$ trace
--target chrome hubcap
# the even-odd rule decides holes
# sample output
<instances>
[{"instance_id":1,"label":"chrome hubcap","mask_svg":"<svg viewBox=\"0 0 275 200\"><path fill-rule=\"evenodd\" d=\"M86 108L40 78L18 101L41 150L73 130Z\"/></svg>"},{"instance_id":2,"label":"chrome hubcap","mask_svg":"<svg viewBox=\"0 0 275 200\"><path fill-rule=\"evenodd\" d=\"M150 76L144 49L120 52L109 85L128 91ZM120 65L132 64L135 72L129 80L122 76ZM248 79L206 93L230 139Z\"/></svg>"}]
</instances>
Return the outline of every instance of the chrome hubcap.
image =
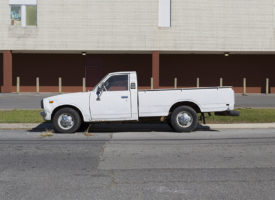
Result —
<instances>
[{"instance_id":1,"label":"chrome hubcap","mask_svg":"<svg viewBox=\"0 0 275 200\"><path fill-rule=\"evenodd\" d=\"M67 130L73 127L74 123L72 116L68 114L63 114L59 116L58 121L59 126L63 129Z\"/></svg>"},{"instance_id":2,"label":"chrome hubcap","mask_svg":"<svg viewBox=\"0 0 275 200\"><path fill-rule=\"evenodd\" d=\"M191 126L192 122L193 122L193 118L191 114L187 112L183 111L184 112L181 112L178 114L176 120L177 118L177 122L181 127L186 128L190 126Z\"/></svg>"}]
</instances>

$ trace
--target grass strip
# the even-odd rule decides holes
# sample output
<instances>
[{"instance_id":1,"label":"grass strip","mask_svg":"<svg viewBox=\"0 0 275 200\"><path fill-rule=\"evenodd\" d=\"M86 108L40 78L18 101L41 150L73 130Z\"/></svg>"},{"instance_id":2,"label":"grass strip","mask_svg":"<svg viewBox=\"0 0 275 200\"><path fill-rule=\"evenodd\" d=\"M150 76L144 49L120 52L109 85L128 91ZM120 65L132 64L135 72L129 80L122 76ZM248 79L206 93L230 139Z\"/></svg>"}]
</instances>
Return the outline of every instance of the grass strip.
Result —
<instances>
[{"instance_id":1,"label":"grass strip","mask_svg":"<svg viewBox=\"0 0 275 200\"><path fill-rule=\"evenodd\" d=\"M275 122L275 109L262 109L247 108L243 109L235 109L241 112L239 117L223 116L215 116L212 112L212 116L210 117L206 114L207 117L206 120L207 123L268 123ZM8 111L3 110L1 111L0 112L0 123L39 123L44 122L41 116L40 115L41 110L6 110Z\"/></svg>"},{"instance_id":2,"label":"grass strip","mask_svg":"<svg viewBox=\"0 0 275 200\"><path fill-rule=\"evenodd\" d=\"M207 117L206 120L207 123L270 123L275 122L275 109L268 109L248 108L244 108L242 109L237 109L235 110L240 111L240 116L236 117L228 116L215 116L212 112L212 116L211 117Z\"/></svg>"},{"instance_id":3,"label":"grass strip","mask_svg":"<svg viewBox=\"0 0 275 200\"><path fill-rule=\"evenodd\" d=\"M1 111L0 112L0 123L40 123L44 121L40 115L41 110L3 110Z\"/></svg>"}]
</instances>

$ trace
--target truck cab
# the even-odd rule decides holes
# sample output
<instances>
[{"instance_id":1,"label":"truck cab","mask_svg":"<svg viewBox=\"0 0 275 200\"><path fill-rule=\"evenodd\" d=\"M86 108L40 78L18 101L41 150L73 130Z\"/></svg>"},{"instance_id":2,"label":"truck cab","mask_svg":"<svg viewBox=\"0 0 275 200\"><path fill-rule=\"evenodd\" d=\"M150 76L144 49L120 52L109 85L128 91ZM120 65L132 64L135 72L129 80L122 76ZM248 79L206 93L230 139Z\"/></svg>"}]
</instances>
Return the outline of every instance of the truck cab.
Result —
<instances>
[{"instance_id":1,"label":"truck cab","mask_svg":"<svg viewBox=\"0 0 275 200\"><path fill-rule=\"evenodd\" d=\"M93 90L90 94L90 108L92 119L92 121L110 121L133 120L138 120L138 108L137 85L137 79L136 72L120 72L116 73L111 73L102 79L99 83Z\"/></svg>"}]
</instances>

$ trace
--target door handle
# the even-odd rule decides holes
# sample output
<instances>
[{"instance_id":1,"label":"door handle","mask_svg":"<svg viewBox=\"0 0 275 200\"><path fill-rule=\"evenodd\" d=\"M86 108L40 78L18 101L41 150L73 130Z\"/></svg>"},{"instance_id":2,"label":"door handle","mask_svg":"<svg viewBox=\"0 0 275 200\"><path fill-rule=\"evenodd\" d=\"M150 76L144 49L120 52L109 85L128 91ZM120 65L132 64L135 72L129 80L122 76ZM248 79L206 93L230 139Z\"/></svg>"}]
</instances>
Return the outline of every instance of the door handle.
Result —
<instances>
[{"instance_id":1,"label":"door handle","mask_svg":"<svg viewBox=\"0 0 275 200\"><path fill-rule=\"evenodd\" d=\"M129 97L127 96L121 96L122 99L127 99Z\"/></svg>"}]
</instances>

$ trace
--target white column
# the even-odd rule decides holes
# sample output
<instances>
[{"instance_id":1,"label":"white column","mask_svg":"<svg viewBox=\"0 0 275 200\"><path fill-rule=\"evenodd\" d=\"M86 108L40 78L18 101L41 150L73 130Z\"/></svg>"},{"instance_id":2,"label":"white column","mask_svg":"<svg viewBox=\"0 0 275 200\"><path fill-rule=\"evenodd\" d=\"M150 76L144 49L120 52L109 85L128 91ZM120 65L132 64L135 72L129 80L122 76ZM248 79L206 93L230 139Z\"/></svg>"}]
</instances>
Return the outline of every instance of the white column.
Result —
<instances>
[{"instance_id":1,"label":"white column","mask_svg":"<svg viewBox=\"0 0 275 200\"><path fill-rule=\"evenodd\" d=\"M58 79L59 91L59 93L62 93L62 78L60 76Z\"/></svg>"},{"instance_id":2,"label":"white column","mask_svg":"<svg viewBox=\"0 0 275 200\"><path fill-rule=\"evenodd\" d=\"M197 88L201 87L200 86L200 81L199 77L195 80L197 80L196 83Z\"/></svg>"},{"instance_id":3,"label":"white column","mask_svg":"<svg viewBox=\"0 0 275 200\"><path fill-rule=\"evenodd\" d=\"M83 86L83 92L86 92L86 78L83 78L82 82Z\"/></svg>"},{"instance_id":4,"label":"white column","mask_svg":"<svg viewBox=\"0 0 275 200\"><path fill-rule=\"evenodd\" d=\"M246 95L246 78L243 78L243 95Z\"/></svg>"},{"instance_id":5,"label":"white column","mask_svg":"<svg viewBox=\"0 0 275 200\"><path fill-rule=\"evenodd\" d=\"M26 25L26 5L22 5L21 8L21 24L24 28Z\"/></svg>"},{"instance_id":6,"label":"white column","mask_svg":"<svg viewBox=\"0 0 275 200\"><path fill-rule=\"evenodd\" d=\"M17 77L17 90L16 90L18 94L20 91L20 77Z\"/></svg>"},{"instance_id":7,"label":"white column","mask_svg":"<svg viewBox=\"0 0 275 200\"><path fill-rule=\"evenodd\" d=\"M223 78L220 78L220 87L223 87Z\"/></svg>"},{"instance_id":8,"label":"white column","mask_svg":"<svg viewBox=\"0 0 275 200\"><path fill-rule=\"evenodd\" d=\"M40 87L39 81L39 77L36 77L36 91L38 94L40 90L39 86Z\"/></svg>"},{"instance_id":9,"label":"white column","mask_svg":"<svg viewBox=\"0 0 275 200\"><path fill-rule=\"evenodd\" d=\"M266 94L269 94L269 78L266 78Z\"/></svg>"}]
</instances>

